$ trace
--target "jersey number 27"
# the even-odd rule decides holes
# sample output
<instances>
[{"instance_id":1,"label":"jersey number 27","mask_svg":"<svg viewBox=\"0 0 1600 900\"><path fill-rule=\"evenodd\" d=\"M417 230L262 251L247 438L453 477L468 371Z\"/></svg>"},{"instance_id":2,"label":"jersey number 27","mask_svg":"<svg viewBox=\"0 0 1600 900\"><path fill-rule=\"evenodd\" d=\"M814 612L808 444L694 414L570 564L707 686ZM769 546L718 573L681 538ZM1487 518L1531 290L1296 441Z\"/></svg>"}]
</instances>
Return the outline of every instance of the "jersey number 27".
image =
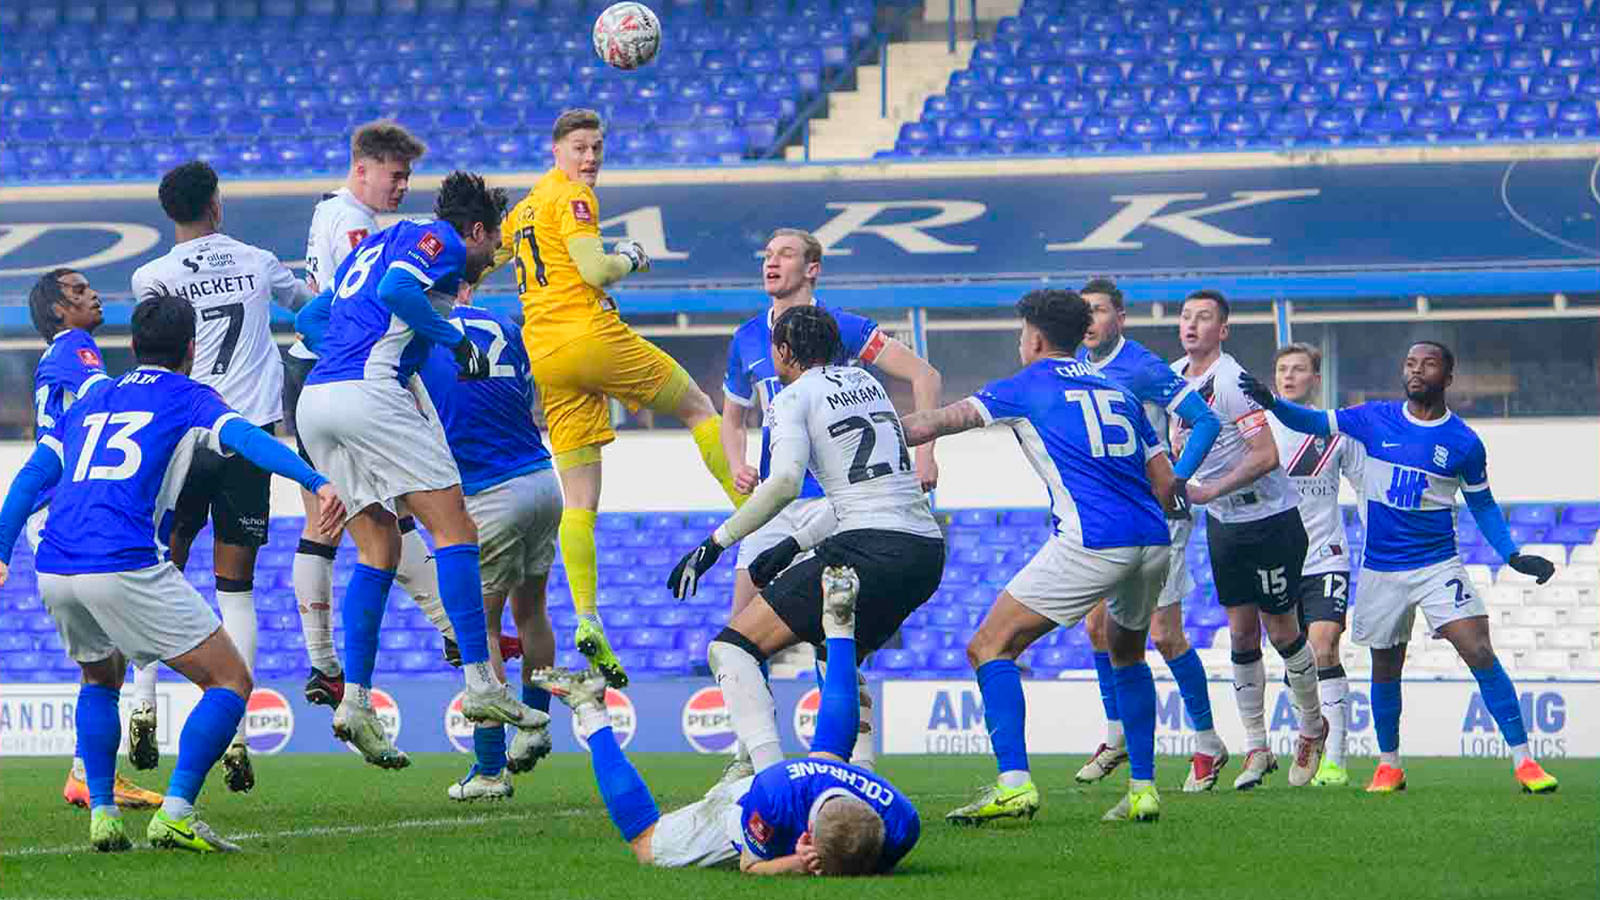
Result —
<instances>
[{"instance_id":1,"label":"jersey number 27","mask_svg":"<svg viewBox=\"0 0 1600 900\"><path fill-rule=\"evenodd\" d=\"M870 417L851 416L829 425L829 436L836 439L859 431L860 437L847 476L849 483L853 484L885 476L896 471L890 461L872 462L878 439L880 427L887 426L886 439L898 448L898 472L911 471L911 463L897 414L887 411L870 412Z\"/></svg>"}]
</instances>

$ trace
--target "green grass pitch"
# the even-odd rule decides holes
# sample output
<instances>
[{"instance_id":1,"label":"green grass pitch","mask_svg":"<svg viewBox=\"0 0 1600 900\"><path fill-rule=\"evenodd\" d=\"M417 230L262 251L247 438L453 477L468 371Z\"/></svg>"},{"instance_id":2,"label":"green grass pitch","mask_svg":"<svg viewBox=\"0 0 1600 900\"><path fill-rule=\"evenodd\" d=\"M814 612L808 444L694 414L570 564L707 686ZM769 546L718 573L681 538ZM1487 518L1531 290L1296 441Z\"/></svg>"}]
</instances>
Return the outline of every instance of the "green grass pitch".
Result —
<instances>
[{"instance_id":1,"label":"green grass pitch","mask_svg":"<svg viewBox=\"0 0 1600 900\"><path fill-rule=\"evenodd\" d=\"M282 898L288 900L435 898L632 898L701 900L756 890L764 897L919 898L1087 898L1091 900L1285 897L1363 900L1438 898L1541 900L1600 897L1600 761L1553 761L1549 769L1563 781L1558 794L1522 796L1501 760L1411 759L1407 768L1412 789L1398 796L1367 796L1358 788L1289 790L1281 771L1255 792L1186 796L1178 788L1184 761L1162 758L1163 818L1153 825L1101 824L1098 817L1117 800L1125 769L1104 784L1083 789L1070 780L1079 759L1034 757L1035 776L1044 791L1044 809L1030 825L968 829L945 825L941 816L995 772L989 758L889 757L881 770L916 802L924 817L921 843L892 877L850 882L746 878L724 871L653 871L636 865L600 805L585 757L567 754L546 759L534 774L520 777L512 801L461 805L445 800L444 789L467 765L465 756L421 755L408 770L391 774L366 767L354 756L305 755L257 758L258 788L250 795L230 795L215 771L201 798L201 813L221 834L239 838L244 854L206 858L148 849L142 838L147 812L127 813L137 850L116 856L87 851L87 814L60 801L64 760L0 759L0 898ZM720 758L641 754L635 759L664 811L697 798L720 771ZM157 773L139 773L147 787L164 785L171 759ZM1356 759L1351 774L1364 783L1374 763Z\"/></svg>"}]
</instances>

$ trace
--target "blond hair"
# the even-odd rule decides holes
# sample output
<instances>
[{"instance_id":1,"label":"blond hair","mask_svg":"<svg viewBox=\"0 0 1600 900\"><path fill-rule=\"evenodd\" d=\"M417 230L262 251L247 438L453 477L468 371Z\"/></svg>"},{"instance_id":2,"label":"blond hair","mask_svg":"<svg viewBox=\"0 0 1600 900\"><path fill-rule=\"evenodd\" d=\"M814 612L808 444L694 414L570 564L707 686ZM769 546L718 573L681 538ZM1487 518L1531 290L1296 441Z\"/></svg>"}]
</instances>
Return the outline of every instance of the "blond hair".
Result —
<instances>
[{"instance_id":1,"label":"blond hair","mask_svg":"<svg viewBox=\"0 0 1600 900\"><path fill-rule=\"evenodd\" d=\"M1305 343L1296 342L1284 345L1278 348L1273 357L1274 368L1283 357L1296 354L1303 354L1307 356L1314 374L1320 375L1322 359L1322 352L1315 346Z\"/></svg>"},{"instance_id":2,"label":"blond hair","mask_svg":"<svg viewBox=\"0 0 1600 900\"><path fill-rule=\"evenodd\" d=\"M812 825L813 840L824 875L854 876L871 874L877 871L885 837L885 827L882 818L865 802L854 797L836 797L826 801L817 813Z\"/></svg>"},{"instance_id":3,"label":"blond hair","mask_svg":"<svg viewBox=\"0 0 1600 900\"><path fill-rule=\"evenodd\" d=\"M396 162L409 163L425 155L428 149L425 143L395 121L386 118L366 123L356 128L351 138L351 160L371 160L381 163Z\"/></svg>"},{"instance_id":4,"label":"blond hair","mask_svg":"<svg viewBox=\"0 0 1600 900\"><path fill-rule=\"evenodd\" d=\"M818 239L810 232L804 229L789 227L782 227L774 230L769 237L768 243L780 237L796 237L802 242L804 249L804 260L807 265L820 262L823 255L823 247Z\"/></svg>"},{"instance_id":5,"label":"blond hair","mask_svg":"<svg viewBox=\"0 0 1600 900\"><path fill-rule=\"evenodd\" d=\"M571 133L578 130L592 129L603 132L603 125L599 113L591 109L581 108L567 109L559 116L554 124L552 132L552 142L558 142Z\"/></svg>"}]
</instances>

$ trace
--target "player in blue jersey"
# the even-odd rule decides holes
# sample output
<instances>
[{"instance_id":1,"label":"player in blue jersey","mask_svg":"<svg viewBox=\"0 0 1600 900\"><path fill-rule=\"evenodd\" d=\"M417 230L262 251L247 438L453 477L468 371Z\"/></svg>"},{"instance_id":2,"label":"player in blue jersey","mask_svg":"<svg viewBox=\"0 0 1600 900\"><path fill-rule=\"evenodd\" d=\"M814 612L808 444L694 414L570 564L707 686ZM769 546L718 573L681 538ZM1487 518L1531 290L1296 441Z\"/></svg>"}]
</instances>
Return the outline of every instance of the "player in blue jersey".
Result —
<instances>
[{"instance_id":1,"label":"player in blue jersey","mask_svg":"<svg viewBox=\"0 0 1600 900\"><path fill-rule=\"evenodd\" d=\"M560 485L532 415L534 388L520 330L507 318L469 304L470 291L464 289L449 318L485 353L489 363L489 378L462 381L450 351L436 345L420 373L461 475L466 508L479 532L484 612L489 629L498 635L508 596L524 657L521 692L523 702L540 714L537 725L519 728L508 752L504 724L478 724L474 731L475 763L466 776L447 790L454 800L497 799L512 796L512 783L505 771L526 772L552 748L548 728L549 693L531 683L531 669L554 664L555 640L546 609L546 581L553 561L563 505ZM497 640L488 643L497 676L505 677Z\"/></svg>"},{"instance_id":2,"label":"player in blue jersey","mask_svg":"<svg viewBox=\"0 0 1600 900\"><path fill-rule=\"evenodd\" d=\"M402 222L363 240L335 271L329 326L317 349L320 356L302 391L297 411L303 441L313 461L334 478L351 516L345 524L358 549L358 562L342 601L346 635L346 692L334 714L334 735L355 745L369 763L387 768L405 767L410 760L394 747L381 725L369 699L383 609L395 575L401 543L395 504L401 500L433 535L440 594L461 649L467 687L461 710L470 721L539 726L546 716L512 697L491 664L483 606L478 534L464 503L459 472L438 419L418 409L425 392L411 381L434 344L451 348L463 378L488 378L491 364L483 349L434 310L429 293L453 299L463 282L472 283L492 261L506 200L503 190L490 190L479 176L456 171L443 180L435 201L435 222Z\"/></svg>"},{"instance_id":3,"label":"player in blue jersey","mask_svg":"<svg viewBox=\"0 0 1600 900\"><path fill-rule=\"evenodd\" d=\"M253 687L250 670L210 608L170 560L168 547L179 489L199 448L241 455L262 468L293 479L321 498L323 522L340 519L344 512L334 488L293 453L229 408L212 388L188 378L195 357L195 310L185 298L162 294L140 302L132 317L132 343L138 366L112 384L79 399L42 439L0 506L0 585L24 519L41 489L57 487L35 563L44 600L68 654L83 670L74 720L91 794L90 843L99 851L124 851L132 846L114 800L114 762L120 742L119 695L128 661L147 666L161 659L204 691L182 730L176 766L163 805L147 826L147 837L154 846L211 853L236 849L196 817L193 805L206 776L233 738Z\"/></svg>"},{"instance_id":4,"label":"player in blue jersey","mask_svg":"<svg viewBox=\"0 0 1600 900\"><path fill-rule=\"evenodd\" d=\"M35 369L34 384L36 438L48 434L73 403L92 389L109 383L97 344L91 335L104 321L101 298L80 271L60 267L43 274L29 293L29 307L34 326L48 344ZM157 669L152 665L135 669L135 706L130 716L130 759L137 768L152 768L157 757L155 691ZM118 774L115 781L117 804L129 808L146 808L159 804L160 795L142 788ZM87 808L90 798L81 755L75 753L63 790L63 798L71 804ZM26 533L31 549L37 551L53 491L42 491L30 516Z\"/></svg>"},{"instance_id":5,"label":"player in blue jersey","mask_svg":"<svg viewBox=\"0 0 1600 900\"><path fill-rule=\"evenodd\" d=\"M810 232L794 228L779 228L772 233L762 255L763 288L771 299L771 308L741 324L731 340L723 389L722 445L737 488L747 494L770 475L772 402L784 387L771 356L772 324L790 307L813 306L826 310L836 319L843 347L839 365L872 365L888 375L909 382L916 410L936 408L942 387L941 373L901 342L887 335L873 319L828 307L814 296L821 269L823 246ZM815 526L830 534L834 514L815 477L807 471L798 496L771 521L740 541L735 565L736 573L731 617L736 617L758 594L751 576L751 562L789 537ZM781 758L776 720L760 730L762 747L750 748L740 741L729 770L749 773ZM855 746L854 763L871 769L876 759L870 693L861 691L863 732ZM936 487L938 471L932 442L917 449L914 461L923 490ZM759 410L763 430L758 466L748 465L746 414L752 408ZM743 689L766 692L765 684L746 685L718 674L725 693ZM765 572L761 580L764 585L779 573Z\"/></svg>"},{"instance_id":6,"label":"player in blue jersey","mask_svg":"<svg viewBox=\"0 0 1600 900\"><path fill-rule=\"evenodd\" d=\"M1031 779L1024 736L1025 702L1016 658L1030 645L1058 626L1073 627L1105 597L1114 689L1125 730L1131 777L1127 794L1104 818L1109 821L1157 819L1161 803L1154 784L1155 687L1144 654L1147 632L1167 573L1169 538L1165 511L1174 510L1177 485L1167 453L1135 396L1071 356L1092 321L1089 306L1077 293L1042 289L1025 295L1016 306L1023 323L1018 352L1024 368L1016 375L989 384L969 398L933 412L912 414L904 420L908 444L998 423L1012 428L1025 456L1047 486L1055 534L997 597L966 649L984 700L985 720L1001 773L996 783L983 788L972 802L948 813L947 820L963 825L1036 814L1040 794Z\"/></svg>"},{"instance_id":7,"label":"player in blue jersey","mask_svg":"<svg viewBox=\"0 0 1600 900\"><path fill-rule=\"evenodd\" d=\"M1222 427L1203 396L1156 354L1124 336L1126 314L1123 293L1111 279L1099 278L1087 282L1080 293L1091 311L1091 323L1076 357L1141 400L1157 436L1166 445L1169 416L1175 415L1192 432L1173 468L1180 485L1187 482L1208 454ZM1187 574L1185 553L1194 524L1187 509L1169 522L1170 545L1167 578L1151 622L1150 637L1172 672L1197 737L1184 790L1191 792L1210 790L1228 759L1227 751L1214 729L1207 672L1184 632L1182 601L1192 586ZM1127 758L1105 629L1105 612L1103 604L1084 619L1092 647L1099 689L1107 720L1107 737L1075 777L1078 782L1091 783L1106 777ZM1186 501L1182 487L1177 493Z\"/></svg>"},{"instance_id":8,"label":"player in blue jersey","mask_svg":"<svg viewBox=\"0 0 1600 900\"><path fill-rule=\"evenodd\" d=\"M1449 641L1468 665L1510 751L1514 776L1527 793L1555 792L1558 783L1530 754L1518 694L1491 646L1486 606L1459 559L1455 535L1455 496L1460 489L1483 535L1514 570L1545 583L1554 575L1554 564L1539 556L1520 553L1488 484L1485 447L1476 433L1447 406L1446 393L1453 380L1455 358L1441 342L1421 341L1410 346L1401 369L1406 401L1377 401L1329 411L1311 409L1274 397L1269 389L1245 373L1239 387L1291 429L1317 435L1345 434L1364 445L1367 457L1362 474L1362 513L1367 529L1365 554L1359 579L1360 599L1352 613L1352 638L1372 651L1372 708L1381 761L1367 789L1370 793L1404 790L1407 784L1398 753L1402 670L1417 608L1436 635Z\"/></svg>"},{"instance_id":9,"label":"player in blue jersey","mask_svg":"<svg viewBox=\"0 0 1600 900\"><path fill-rule=\"evenodd\" d=\"M719 782L700 801L662 816L641 776L622 751L606 713L604 678L595 671L545 670L534 674L537 681L573 709L575 726L588 745L598 790L611 818L640 863L667 868L737 865L747 874L871 875L888 873L912 850L921 834L917 810L898 788L868 770L848 764L859 726L855 606L861 582L852 568L831 566L821 570L819 615L830 662L823 681L815 735L808 759L784 760L753 775Z\"/></svg>"}]
</instances>

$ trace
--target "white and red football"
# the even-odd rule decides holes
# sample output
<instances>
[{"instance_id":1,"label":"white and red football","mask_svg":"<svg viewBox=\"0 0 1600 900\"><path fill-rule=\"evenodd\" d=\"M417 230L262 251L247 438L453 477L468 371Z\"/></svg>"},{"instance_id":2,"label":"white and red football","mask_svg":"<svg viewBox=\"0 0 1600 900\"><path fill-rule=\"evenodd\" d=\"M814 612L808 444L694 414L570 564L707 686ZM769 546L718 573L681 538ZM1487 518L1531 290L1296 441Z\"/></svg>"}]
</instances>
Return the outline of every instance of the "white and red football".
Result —
<instances>
[{"instance_id":1,"label":"white and red football","mask_svg":"<svg viewBox=\"0 0 1600 900\"><path fill-rule=\"evenodd\" d=\"M593 43L597 55L609 65L622 70L633 70L652 61L661 46L661 28L659 19L651 9L642 3L628 1L612 4L600 14L593 27Z\"/></svg>"}]
</instances>

